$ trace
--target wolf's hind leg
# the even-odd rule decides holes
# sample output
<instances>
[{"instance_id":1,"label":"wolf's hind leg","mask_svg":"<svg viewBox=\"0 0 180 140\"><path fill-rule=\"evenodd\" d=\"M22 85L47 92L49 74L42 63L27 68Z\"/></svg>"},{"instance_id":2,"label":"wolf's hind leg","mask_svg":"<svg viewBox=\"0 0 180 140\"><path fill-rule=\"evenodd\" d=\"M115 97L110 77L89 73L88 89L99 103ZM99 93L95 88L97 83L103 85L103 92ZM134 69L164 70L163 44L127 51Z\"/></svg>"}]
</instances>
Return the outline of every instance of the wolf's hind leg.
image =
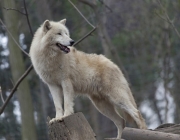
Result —
<instances>
[{"instance_id":1,"label":"wolf's hind leg","mask_svg":"<svg viewBox=\"0 0 180 140\"><path fill-rule=\"evenodd\" d=\"M125 126L125 120L117 114L114 107L110 102L105 99L102 99L98 97L93 96L89 98L91 99L91 100L95 106L101 113L107 117L112 120L118 129L118 134L117 138L121 138L122 132Z\"/></svg>"}]
</instances>

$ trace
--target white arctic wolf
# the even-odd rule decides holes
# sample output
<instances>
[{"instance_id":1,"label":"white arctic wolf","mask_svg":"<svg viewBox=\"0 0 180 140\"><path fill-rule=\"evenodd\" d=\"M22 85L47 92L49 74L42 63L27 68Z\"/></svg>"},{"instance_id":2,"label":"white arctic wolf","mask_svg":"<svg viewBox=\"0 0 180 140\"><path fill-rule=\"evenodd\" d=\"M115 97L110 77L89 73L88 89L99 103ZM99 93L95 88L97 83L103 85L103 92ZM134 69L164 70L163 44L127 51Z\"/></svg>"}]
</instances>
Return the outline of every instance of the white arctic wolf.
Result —
<instances>
[{"instance_id":1,"label":"white arctic wolf","mask_svg":"<svg viewBox=\"0 0 180 140\"><path fill-rule=\"evenodd\" d=\"M110 119L114 122L118 129L118 138L121 138L122 131L124 127L124 120L119 113L123 113L126 117L134 120L139 128L144 129L147 127L140 113L137 109L137 107L127 82L121 71L118 66L102 55L91 54L87 54L83 52L79 51L72 47L74 41L70 37L69 32L65 25L66 19L56 22L46 20L43 24L36 32L33 39L30 50L30 56L35 70L40 77L48 86L52 95L54 102L56 110L56 116L51 122L69 115L73 113L73 102L75 95L80 94L87 95L99 111ZM62 104L64 101L64 109L63 111Z\"/></svg>"}]
</instances>

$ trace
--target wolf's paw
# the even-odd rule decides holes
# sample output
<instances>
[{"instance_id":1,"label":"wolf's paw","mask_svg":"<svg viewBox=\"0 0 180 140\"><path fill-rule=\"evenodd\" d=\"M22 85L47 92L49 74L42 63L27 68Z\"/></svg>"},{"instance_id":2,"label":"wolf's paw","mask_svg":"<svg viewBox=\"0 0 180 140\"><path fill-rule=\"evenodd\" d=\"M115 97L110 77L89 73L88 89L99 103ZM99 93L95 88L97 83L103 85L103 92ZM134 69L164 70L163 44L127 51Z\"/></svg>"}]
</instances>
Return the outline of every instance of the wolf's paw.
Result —
<instances>
[{"instance_id":1,"label":"wolf's paw","mask_svg":"<svg viewBox=\"0 0 180 140\"><path fill-rule=\"evenodd\" d=\"M62 122L64 117L57 117L59 118L54 118L49 121L49 124L51 124L55 122Z\"/></svg>"},{"instance_id":2,"label":"wolf's paw","mask_svg":"<svg viewBox=\"0 0 180 140\"><path fill-rule=\"evenodd\" d=\"M70 113L72 114L61 116L63 117L58 117L54 118L49 121L49 124L51 124L55 122L62 122L64 119L65 118L74 113Z\"/></svg>"}]
</instances>

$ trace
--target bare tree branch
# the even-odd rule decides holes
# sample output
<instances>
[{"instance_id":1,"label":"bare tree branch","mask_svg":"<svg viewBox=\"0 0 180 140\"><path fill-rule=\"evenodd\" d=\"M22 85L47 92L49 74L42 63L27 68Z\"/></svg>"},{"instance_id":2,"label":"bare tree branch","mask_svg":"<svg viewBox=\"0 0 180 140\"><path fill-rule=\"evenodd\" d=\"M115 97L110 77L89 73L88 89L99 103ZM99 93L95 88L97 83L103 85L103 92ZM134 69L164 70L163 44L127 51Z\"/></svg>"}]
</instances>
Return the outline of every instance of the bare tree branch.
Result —
<instances>
[{"instance_id":1,"label":"bare tree branch","mask_svg":"<svg viewBox=\"0 0 180 140\"><path fill-rule=\"evenodd\" d=\"M14 87L14 83L12 79L10 79L11 82Z\"/></svg>"},{"instance_id":2,"label":"bare tree branch","mask_svg":"<svg viewBox=\"0 0 180 140\"><path fill-rule=\"evenodd\" d=\"M0 87L0 93L1 99L3 103L5 102L3 97L2 92L1 85Z\"/></svg>"},{"instance_id":3,"label":"bare tree branch","mask_svg":"<svg viewBox=\"0 0 180 140\"><path fill-rule=\"evenodd\" d=\"M33 34L31 26L29 19L28 12L26 6L25 0L23 0L25 11L26 16L29 28L32 36L33 36Z\"/></svg>"},{"instance_id":4,"label":"bare tree branch","mask_svg":"<svg viewBox=\"0 0 180 140\"><path fill-rule=\"evenodd\" d=\"M80 11L72 2L71 0L68 0L78 12L84 19L91 27L95 28L86 18Z\"/></svg>"},{"instance_id":5,"label":"bare tree branch","mask_svg":"<svg viewBox=\"0 0 180 140\"><path fill-rule=\"evenodd\" d=\"M10 94L7 99L6 99L4 103L0 109L0 114L2 114L5 108L12 97L14 93L17 89L19 85L30 72L33 68L32 64L19 79L16 83L12 90L11 90Z\"/></svg>"},{"instance_id":6,"label":"bare tree branch","mask_svg":"<svg viewBox=\"0 0 180 140\"><path fill-rule=\"evenodd\" d=\"M74 3L70 0L68 0L78 12L90 26L94 28L88 33L80 39L74 44L74 46L81 42L82 41L87 37L90 35L92 35L90 34L96 30L96 27L90 23L87 19L75 5L76 4L72 4ZM90 3L96 5L92 2L91 2L87 1ZM81 1L82 0L80 0L80 1Z\"/></svg>"},{"instance_id":7,"label":"bare tree branch","mask_svg":"<svg viewBox=\"0 0 180 140\"><path fill-rule=\"evenodd\" d=\"M160 13L155 12L157 16L158 16L162 19L170 24L171 24L167 19L159 14Z\"/></svg>"},{"instance_id":8,"label":"bare tree branch","mask_svg":"<svg viewBox=\"0 0 180 140\"><path fill-rule=\"evenodd\" d=\"M101 4L102 4L111 12L113 12L113 10L106 4L105 3L103 0L99 0Z\"/></svg>"},{"instance_id":9,"label":"bare tree branch","mask_svg":"<svg viewBox=\"0 0 180 140\"><path fill-rule=\"evenodd\" d=\"M26 51L25 52L22 48L17 42L14 38L10 31L8 29L1 19L0 20L1 24L2 24L11 37L16 44L21 50L21 51L29 57L29 55Z\"/></svg>"},{"instance_id":10,"label":"bare tree branch","mask_svg":"<svg viewBox=\"0 0 180 140\"><path fill-rule=\"evenodd\" d=\"M81 2L90 6L90 7L94 9L96 6L96 0L78 0Z\"/></svg>"},{"instance_id":11,"label":"bare tree branch","mask_svg":"<svg viewBox=\"0 0 180 140\"><path fill-rule=\"evenodd\" d=\"M13 10L18 12L26 16L29 28L32 36L33 36L32 28L31 27L30 23L27 9L26 5L25 0L23 0L24 7L25 11L25 13L22 12L17 9L11 8L7 8L3 7L4 9L9 10Z\"/></svg>"},{"instance_id":12,"label":"bare tree branch","mask_svg":"<svg viewBox=\"0 0 180 140\"><path fill-rule=\"evenodd\" d=\"M26 14L17 9L11 8L2 7L6 10L13 10L18 12L23 15L27 15Z\"/></svg>"},{"instance_id":13,"label":"bare tree branch","mask_svg":"<svg viewBox=\"0 0 180 140\"><path fill-rule=\"evenodd\" d=\"M96 27L94 27L91 31L84 36L76 42L75 42L74 46L78 44L82 41L87 37L90 35L92 35L90 34L96 30Z\"/></svg>"},{"instance_id":14,"label":"bare tree branch","mask_svg":"<svg viewBox=\"0 0 180 140\"><path fill-rule=\"evenodd\" d=\"M179 38L180 38L180 34L176 27L175 26L172 20L171 21L168 15L166 10L162 4L160 0L157 0L163 11L165 15L166 19L166 20L161 16L160 17L169 23L170 25L171 23L171 25L175 31Z\"/></svg>"}]
</instances>

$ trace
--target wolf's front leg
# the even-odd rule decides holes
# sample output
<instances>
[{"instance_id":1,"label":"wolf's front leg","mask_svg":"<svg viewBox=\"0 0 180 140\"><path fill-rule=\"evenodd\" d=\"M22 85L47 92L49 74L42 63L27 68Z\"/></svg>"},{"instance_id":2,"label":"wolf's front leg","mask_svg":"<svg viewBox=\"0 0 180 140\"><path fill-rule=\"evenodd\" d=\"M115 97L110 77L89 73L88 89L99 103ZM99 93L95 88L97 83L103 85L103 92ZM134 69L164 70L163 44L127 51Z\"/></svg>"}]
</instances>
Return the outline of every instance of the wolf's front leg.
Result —
<instances>
[{"instance_id":1,"label":"wolf's front leg","mask_svg":"<svg viewBox=\"0 0 180 140\"><path fill-rule=\"evenodd\" d=\"M73 107L74 105L74 99L75 95L74 93L73 86L70 80L69 79L64 81L63 80L62 84L64 99L64 114L63 118L64 117L68 116L74 113Z\"/></svg>"},{"instance_id":2,"label":"wolf's front leg","mask_svg":"<svg viewBox=\"0 0 180 140\"><path fill-rule=\"evenodd\" d=\"M62 106L63 100L63 93L61 87L54 85L48 85L53 98L54 103L56 111L56 117L53 119L52 119L50 123L56 120L57 119L61 119L63 116L63 110Z\"/></svg>"}]
</instances>

